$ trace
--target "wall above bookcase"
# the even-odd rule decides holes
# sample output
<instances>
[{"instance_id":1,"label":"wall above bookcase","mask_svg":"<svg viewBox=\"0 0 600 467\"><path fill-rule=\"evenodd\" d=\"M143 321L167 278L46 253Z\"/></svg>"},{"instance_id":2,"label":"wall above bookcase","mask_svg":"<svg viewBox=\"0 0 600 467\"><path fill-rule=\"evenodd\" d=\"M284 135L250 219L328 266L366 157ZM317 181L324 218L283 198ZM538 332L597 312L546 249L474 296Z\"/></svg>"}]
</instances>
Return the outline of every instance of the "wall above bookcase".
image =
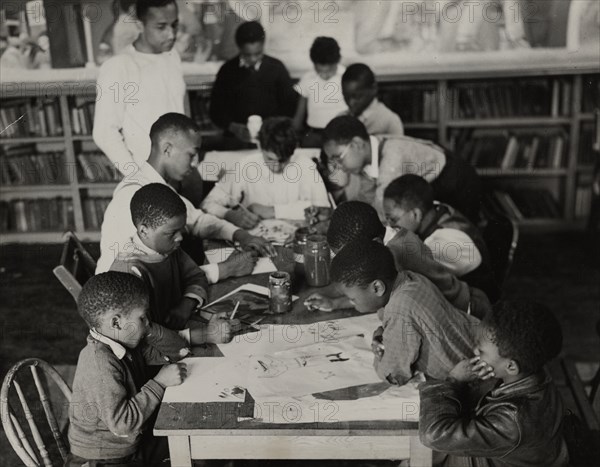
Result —
<instances>
[{"instance_id":1,"label":"wall above bookcase","mask_svg":"<svg viewBox=\"0 0 600 467\"><path fill-rule=\"evenodd\" d=\"M419 74L417 65L373 63L380 85L380 98L402 116L407 134L433 140L474 162L492 196L505 207L517 206L519 222L524 228L547 229L565 229L582 227L591 195L592 143L596 131L593 112L600 100L600 57L589 54L570 62L567 55L557 58L539 50L531 50L528 66L515 64L495 53L494 63L473 60L471 70L454 63L421 59ZM0 134L0 168L3 172L0 190L0 242L60 242L63 230L74 229L83 240L97 240L103 211L119 176L95 146L89 133L94 102L96 69L71 69L67 70L48 70L41 81L26 73L10 81L10 73L2 73L0 92L2 126L6 126L24 110L47 124L45 134L41 122L30 122L18 131ZM208 135L216 132L207 116L207 100L219 63L184 64L188 94L187 109ZM64 165L66 178L49 178L58 163ZM292 69L292 75L297 78L305 69ZM543 207L536 216L536 204ZM506 193L496 197L495 191Z\"/></svg>"}]
</instances>

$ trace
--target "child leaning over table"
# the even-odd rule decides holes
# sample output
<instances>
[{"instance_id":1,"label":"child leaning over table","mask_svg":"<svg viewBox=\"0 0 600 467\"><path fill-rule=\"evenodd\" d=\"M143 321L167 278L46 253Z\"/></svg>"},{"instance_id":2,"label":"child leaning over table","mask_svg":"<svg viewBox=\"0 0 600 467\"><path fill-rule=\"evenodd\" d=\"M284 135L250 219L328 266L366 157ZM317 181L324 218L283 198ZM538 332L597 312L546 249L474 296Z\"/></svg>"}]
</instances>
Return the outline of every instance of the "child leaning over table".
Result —
<instances>
[{"instance_id":1,"label":"child leaning over table","mask_svg":"<svg viewBox=\"0 0 600 467\"><path fill-rule=\"evenodd\" d=\"M415 233L403 228L394 230L388 229L394 235L387 239L386 227L382 224L376 211L371 205L358 201L348 201L341 204L333 211L327 232L327 239L332 253L337 254L347 243L360 239L367 241L374 240L386 245L391 252L398 270L409 270L424 276L432 282L453 306L478 318L482 318L490 309L491 305L484 292L468 286L468 284L460 280L449 270L434 259L432 253ZM319 309L323 311L330 311L349 307L348 299L331 288L311 294L305 301L309 309Z\"/></svg>"},{"instance_id":2,"label":"child leaning over table","mask_svg":"<svg viewBox=\"0 0 600 467\"><path fill-rule=\"evenodd\" d=\"M207 281L203 271L199 267L180 247L186 222L186 206L178 195L168 186L158 183L151 183L140 188L133 196L130 205L132 220L136 228L136 233L111 265L111 269L132 274L143 279L150 291L150 307L149 316L151 320L170 329L179 331L180 335L193 345L228 342L239 325L239 320L227 320L215 315L208 324L191 319L195 310L207 301Z\"/></svg>"},{"instance_id":3,"label":"child leaning over table","mask_svg":"<svg viewBox=\"0 0 600 467\"><path fill-rule=\"evenodd\" d=\"M148 379L147 365L165 363L164 356L157 348L146 344L146 335L155 333L161 327L148 321L147 313L149 304L147 289L142 281L129 274L110 271L93 277L84 285L78 300L78 311L90 329L86 346L80 353L74 378L69 414L69 434L70 453L65 462L65 467L96 466L143 467L161 465L168 453L164 440L152 439L152 419L163 397L166 387L180 385L187 375L186 364L180 363L162 366L154 378Z\"/></svg>"},{"instance_id":4,"label":"child leaning over table","mask_svg":"<svg viewBox=\"0 0 600 467\"><path fill-rule=\"evenodd\" d=\"M429 377L444 378L459 361L473 356L474 340L474 330L479 324L479 320L452 306L427 278L411 271L397 271L392 253L379 242L360 239L345 245L334 258L331 267L331 279L360 313L378 312L382 325L374 332L372 346L375 355L374 366L377 373L382 379L394 384L403 385L419 371Z\"/></svg>"},{"instance_id":5,"label":"child leaning over table","mask_svg":"<svg viewBox=\"0 0 600 467\"><path fill-rule=\"evenodd\" d=\"M420 417L419 428L421 441L427 446L447 456L440 458L440 465L448 466L461 465L488 467L531 466L560 467L569 465L569 458L566 445L562 435L562 405L560 396L550 377L544 371L544 365L561 351L562 339L561 327L556 318L546 307L536 303L518 302L500 302L494 306L493 313L483 321L476 349L477 357L459 362L444 381L426 381L420 388ZM464 390L467 384L483 376L495 376L499 380L494 388L488 392L474 405L464 399Z\"/></svg>"},{"instance_id":6,"label":"child leaning over table","mask_svg":"<svg viewBox=\"0 0 600 467\"><path fill-rule=\"evenodd\" d=\"M223 218L244 229L254 228L261 219L303 219L308 206L329 207L329 201L323 180L317 171L315 163L305 156L295 152L298 146L298 139L291 120L286 117L272 117L265 120L258 134L261 149L243 158L239 164L239 169L225 174L203 201L202 209L211 214Z\"/></svg>"}]
</instances>

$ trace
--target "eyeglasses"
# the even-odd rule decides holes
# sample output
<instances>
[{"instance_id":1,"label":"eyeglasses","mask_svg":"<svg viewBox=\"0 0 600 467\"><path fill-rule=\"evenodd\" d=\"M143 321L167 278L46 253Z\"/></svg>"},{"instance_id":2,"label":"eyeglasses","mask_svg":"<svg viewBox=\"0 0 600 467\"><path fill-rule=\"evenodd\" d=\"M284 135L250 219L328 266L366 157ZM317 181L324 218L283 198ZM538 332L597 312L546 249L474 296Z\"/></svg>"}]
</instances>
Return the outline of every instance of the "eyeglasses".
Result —
<instances>
[{"instance_id":1,"label":"eyeglasses","mask_svg":"<svg viewBox=\"0 0 600 467\"><path fill-rule=\"evenodd\" d=\"M331 156L331 160L334 162L338 163L342 161L345 158L349 151L351 146L349 143L345 148L339 155L335 155Z\"/></svg>"}]
</instances>

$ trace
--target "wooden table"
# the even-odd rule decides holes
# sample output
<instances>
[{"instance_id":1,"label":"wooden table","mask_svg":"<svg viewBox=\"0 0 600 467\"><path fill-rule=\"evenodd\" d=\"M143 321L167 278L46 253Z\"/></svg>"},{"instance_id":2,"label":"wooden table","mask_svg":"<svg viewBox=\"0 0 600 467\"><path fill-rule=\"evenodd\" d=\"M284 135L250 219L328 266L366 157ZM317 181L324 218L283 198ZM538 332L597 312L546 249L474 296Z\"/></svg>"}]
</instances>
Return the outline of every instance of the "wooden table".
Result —
<instances>
[{"instance_id":1,"label":"wooden table","mask_svg":"<svg viewBox=\"0 0 600 467\"><path fill-rule=\"evenodd\" d=\"M325 423L281 424L265 423L254 420L240 420L224 417L207 423L202 403L162 403L160 408L154 431L155 436L168 436L172 467L191 467L193 459L403 459L410 459L410 466L432 466L432 452L420 443L418 436L418 423L403 421L367 421ZM316 289L303 288L299 292L300 299L295 303L292 312L282 315L269 316L265 322L280 324L308 324L320 321L355 316L359 313L353 310L341 310L330 313L308 312L303 305L304 298ZM251 283L267 286L268 275L264 274L229 280L224 283L212 286L208 296L212 300L245 283ZM211 354L205 349L195 349L194 355Z\"/></svg>"}]
</instances>

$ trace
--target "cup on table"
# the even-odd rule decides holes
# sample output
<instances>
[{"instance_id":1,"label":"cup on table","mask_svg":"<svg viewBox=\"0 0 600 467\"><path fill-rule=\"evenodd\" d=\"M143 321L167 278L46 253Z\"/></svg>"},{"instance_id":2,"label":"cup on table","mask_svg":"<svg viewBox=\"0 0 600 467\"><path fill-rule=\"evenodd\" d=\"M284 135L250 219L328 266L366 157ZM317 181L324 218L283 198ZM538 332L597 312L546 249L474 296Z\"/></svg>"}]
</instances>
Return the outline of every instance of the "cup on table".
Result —
<instances>
[{"instance_id":1,"label":"cup on table","mask_svg":"<svg viewBox=\"0 0 600 467\"><path fill-rule=\"evenodd\" d=\"M248 119L247 123L247 127L252 141L256 141L258 137L258 134L262 126L262 117L258 115L251 115Z\"/></svg>"}]
</instances>

